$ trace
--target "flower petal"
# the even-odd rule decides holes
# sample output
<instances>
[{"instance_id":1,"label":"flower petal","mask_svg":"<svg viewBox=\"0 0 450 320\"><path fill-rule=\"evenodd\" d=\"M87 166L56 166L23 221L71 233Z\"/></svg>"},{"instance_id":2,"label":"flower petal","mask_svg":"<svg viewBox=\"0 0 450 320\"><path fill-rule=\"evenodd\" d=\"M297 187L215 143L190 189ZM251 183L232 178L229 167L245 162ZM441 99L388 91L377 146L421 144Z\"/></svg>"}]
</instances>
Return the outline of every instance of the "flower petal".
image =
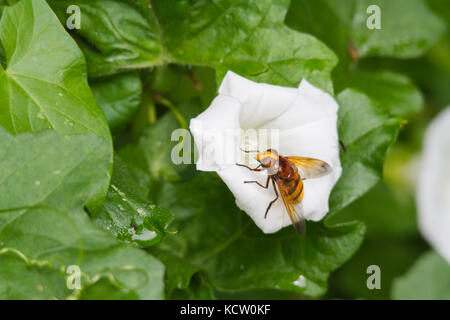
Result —
<instances>
[{"instance_id":1,"label":"flower petal","mask_svg":"<svg viewBox=\"0 0 450 320\"><path fill-rule=\"evenodd\" d=\"M327 162L331 165L339 165L339 143L336 124L337 120L337 115L333 115L311 123L286 130L279 130L279 153L286 156L300 156L316 158Z\"/></svg>"},{"instance_id":2,"label":"flower petal","mask_svg":"<svg viewBox=\"0 0 450 320\"><path fill-rule=\"evenodd\" d=\"M199 153L197 163L197 170L206 171L215 171L235 163L233 159L237 159L238 141L240 137L235 135L240 130L239 117L241 109L240 103L234 98L227 96L220 95L215 98L210 106L198 116L190 121L190 130L192 134Z\"/></svg>"},{"instance_id":3,"label":"flower petal","mask_svg":"<svg viewBox=\"0 0 450 320\"><path fill-rule=\"evenodd\" d=\"M226 184L233 194L236 199L236 205L248 214L259 228L265 233L273 233L290 224L289 218L283 206L281 198L277 202L273 204L265 220L264 216L269 203L276 197L271 181L268 189L265 189L255 183L244 183L244 181L258 181L265 186L268 175L255 173L245 168L237 166L233 166L216 172Z\"/></svg>"},{"instance_id":4,"label":"flower petal","mask_svg":"<svg viewBox=\"0 0 450 320\"><path fill-rule=\"evenodd\" d=\"M284 113L291 105L298 95L298 89L278 86L261 83L257 83L242 77L228 70L219 89L219 94L233 97L239 101L243 107L240 116L240 121L242 129L257 128L277 117Z\"/></svg>"},{"instance_id":5,"label":"flower petal","mask_svg":"<svg viewBox=\"0 0 450 320\"><path fill-rule=\"evenodd\" d=\"M304 181L304 197L302 202L304 213L305 219L314 221L318 221L324 218L329 210L328 202L330 194L334 186L339 178L341 174L342 170L340 166L336 167L333 167L333 171L329 174L320 178L314 179L309 179Z\"/></svg>"},{"instance_id":6,"label":"flower petal","mask_svg":"<svg viewBox=\"0 0 450 320\"><path fill-rule=\"evenodd\" d=\"M450 165L449 161L450 157L450 107L447 107L430 125L425 136L423 153L420 167L417 188L417 201L419 225L422 234L433 247L439 253L450 263Z\"/></svg>"},{"instance_id":7,"label":"flower petal","mask_svg":"<svg viewBox=\"0 0 450 320\"><path fill-rule=\"evenodd\" d=\"M306 80L302 80L297 92L297 96L290 106L283 111L279 116L264 124L263 127L271 129L275 128L284 129L293 128L314 122L330 116L336 116L338 109L338 105L334 99L330 95L311 85Z\"/></svg>"}]
</instances>

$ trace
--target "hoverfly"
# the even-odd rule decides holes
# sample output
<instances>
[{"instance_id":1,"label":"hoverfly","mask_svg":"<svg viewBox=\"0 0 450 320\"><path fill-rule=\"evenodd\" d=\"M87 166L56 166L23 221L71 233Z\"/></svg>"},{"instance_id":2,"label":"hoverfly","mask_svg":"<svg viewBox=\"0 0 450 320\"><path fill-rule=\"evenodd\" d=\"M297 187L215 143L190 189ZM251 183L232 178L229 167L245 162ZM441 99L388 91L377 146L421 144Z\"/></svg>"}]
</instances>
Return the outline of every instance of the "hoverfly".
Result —
<instances>
[{"instance_id":1,"label":"hoverfly","mask_svg":"<svg viewBox=\"0 0 450 320\"><path fill-rule=\"evenodd\" d=\"M272 148L262 152L241 150L247 153L253 152L257 152L256 159L260 164L254 169L242 164L236 164L252 171L262 171L266 170L268 177L265 186L257 181L244 181L244 183L255 183L268 190L271 179L276 198L269 203L264 216L265 219L271 207L278 199L280 193L285 207L295 229L300 235L304 235L306 231L306 225L301 204L304 194L304 187L303 180L321 177L331 172L331 167L328 163L318 159L303 157L286 157L279 155L277 151Z\"/></svg>"}]
</instances>

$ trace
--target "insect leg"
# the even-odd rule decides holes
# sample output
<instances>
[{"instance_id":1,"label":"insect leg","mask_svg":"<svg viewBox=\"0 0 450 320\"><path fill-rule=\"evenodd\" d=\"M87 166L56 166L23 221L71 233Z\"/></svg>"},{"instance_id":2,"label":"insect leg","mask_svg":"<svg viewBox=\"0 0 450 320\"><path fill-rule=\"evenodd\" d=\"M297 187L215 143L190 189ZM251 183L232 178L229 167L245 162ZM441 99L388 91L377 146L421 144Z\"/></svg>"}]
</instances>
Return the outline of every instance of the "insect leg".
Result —
<instances>
[{"instance_id":1,"label":"insect leg","mask_svg":"<svg viewBox=\"0 0 450 320\"><path fill-rule=\"evenodd\" d=\"M268 189L270 178L270 176L268 176L266 183L266 185L264 186L260 183L257 181L244 181L244 183L255 183L262 187L263 188Z\"/></svg>"},{"instance_id":2,"label":"insect leg","mask_svg":"<svg viewBox=\"0 0 450 320\"><path fill-rule=\"evenodd\" d=\"M254 168L251 168L243 164L240 164L236 163L236 165L247 168L248 169L252 171L263 171L263 169L259 169L259 167L262 165L258 165L258 167L253 169Z\"/></svg>"},{"instance_id":3,"label":"insect leg","mask_svg":"<svg viewBox=\"0 0 450 320\"><path fill-rule=\"evenodd\" d=\"M268 212L270 209L273 203L274 203L278 200L279 196L279 194L276 187L275 182L276 181L272 180L273 187L276 195L276 198L270 202L270 203L266 210L264 217L266 219Z\"/></svg>"}]
</instances>

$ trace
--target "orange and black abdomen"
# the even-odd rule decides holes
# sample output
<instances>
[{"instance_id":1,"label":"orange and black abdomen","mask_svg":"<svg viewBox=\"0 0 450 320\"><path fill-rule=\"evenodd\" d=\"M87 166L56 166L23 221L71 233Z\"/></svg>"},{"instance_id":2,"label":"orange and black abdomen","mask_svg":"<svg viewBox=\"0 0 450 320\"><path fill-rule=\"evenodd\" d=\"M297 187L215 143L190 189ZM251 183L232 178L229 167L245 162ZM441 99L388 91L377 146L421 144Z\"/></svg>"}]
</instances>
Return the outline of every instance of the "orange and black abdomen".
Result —
<instances>
[{"instance_id":1,"label":"orange and black abdomen","mask_svg":"<svg viewBox=\"0 0 450 320\"><path fill-rule=\"evenodd\" d=\"M299 203L303 199L304 191L304 187L303 182L300 176L296 167L288 160L280 156L280 167L275 179L279 188L280 192L284 193L285 197L289 202L294 203Z\"/></svg>"}]
</instances>

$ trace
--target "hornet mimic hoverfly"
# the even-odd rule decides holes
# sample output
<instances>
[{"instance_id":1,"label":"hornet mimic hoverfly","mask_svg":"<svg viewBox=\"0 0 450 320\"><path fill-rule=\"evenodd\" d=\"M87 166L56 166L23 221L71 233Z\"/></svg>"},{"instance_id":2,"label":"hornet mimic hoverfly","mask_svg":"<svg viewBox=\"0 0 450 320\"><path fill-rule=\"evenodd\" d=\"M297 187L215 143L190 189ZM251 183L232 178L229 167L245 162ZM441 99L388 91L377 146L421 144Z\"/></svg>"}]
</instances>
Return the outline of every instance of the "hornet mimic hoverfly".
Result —
<instances>
[{"instance_id":1,"label":"hornet mimic hoverfly","mask_svg":"<svg viewBox=\"0 0 450 320\"><path fill-rule=\"evenodd\" d=\"M252 171L262 171L266 170L268 177L265 186L257 181L244 181L244 183L255 183L268 190L270 181L272 182L276 198L269 203L264 216L266 218L272 204L276 202L281 194L282 199L285 207L294 227L300 235L304 235L306 231L306 226L301 203L304 193L304 187L303 180L321 177L331 172L331 166L327 163L318 159L303 157L286 157L279 155L277 151L272 148L262 152L241 150L247 153L253 152L257 152L256 159L260 164L254 169L242 164L236 164Z\"/></svg>"}]
</instances>

